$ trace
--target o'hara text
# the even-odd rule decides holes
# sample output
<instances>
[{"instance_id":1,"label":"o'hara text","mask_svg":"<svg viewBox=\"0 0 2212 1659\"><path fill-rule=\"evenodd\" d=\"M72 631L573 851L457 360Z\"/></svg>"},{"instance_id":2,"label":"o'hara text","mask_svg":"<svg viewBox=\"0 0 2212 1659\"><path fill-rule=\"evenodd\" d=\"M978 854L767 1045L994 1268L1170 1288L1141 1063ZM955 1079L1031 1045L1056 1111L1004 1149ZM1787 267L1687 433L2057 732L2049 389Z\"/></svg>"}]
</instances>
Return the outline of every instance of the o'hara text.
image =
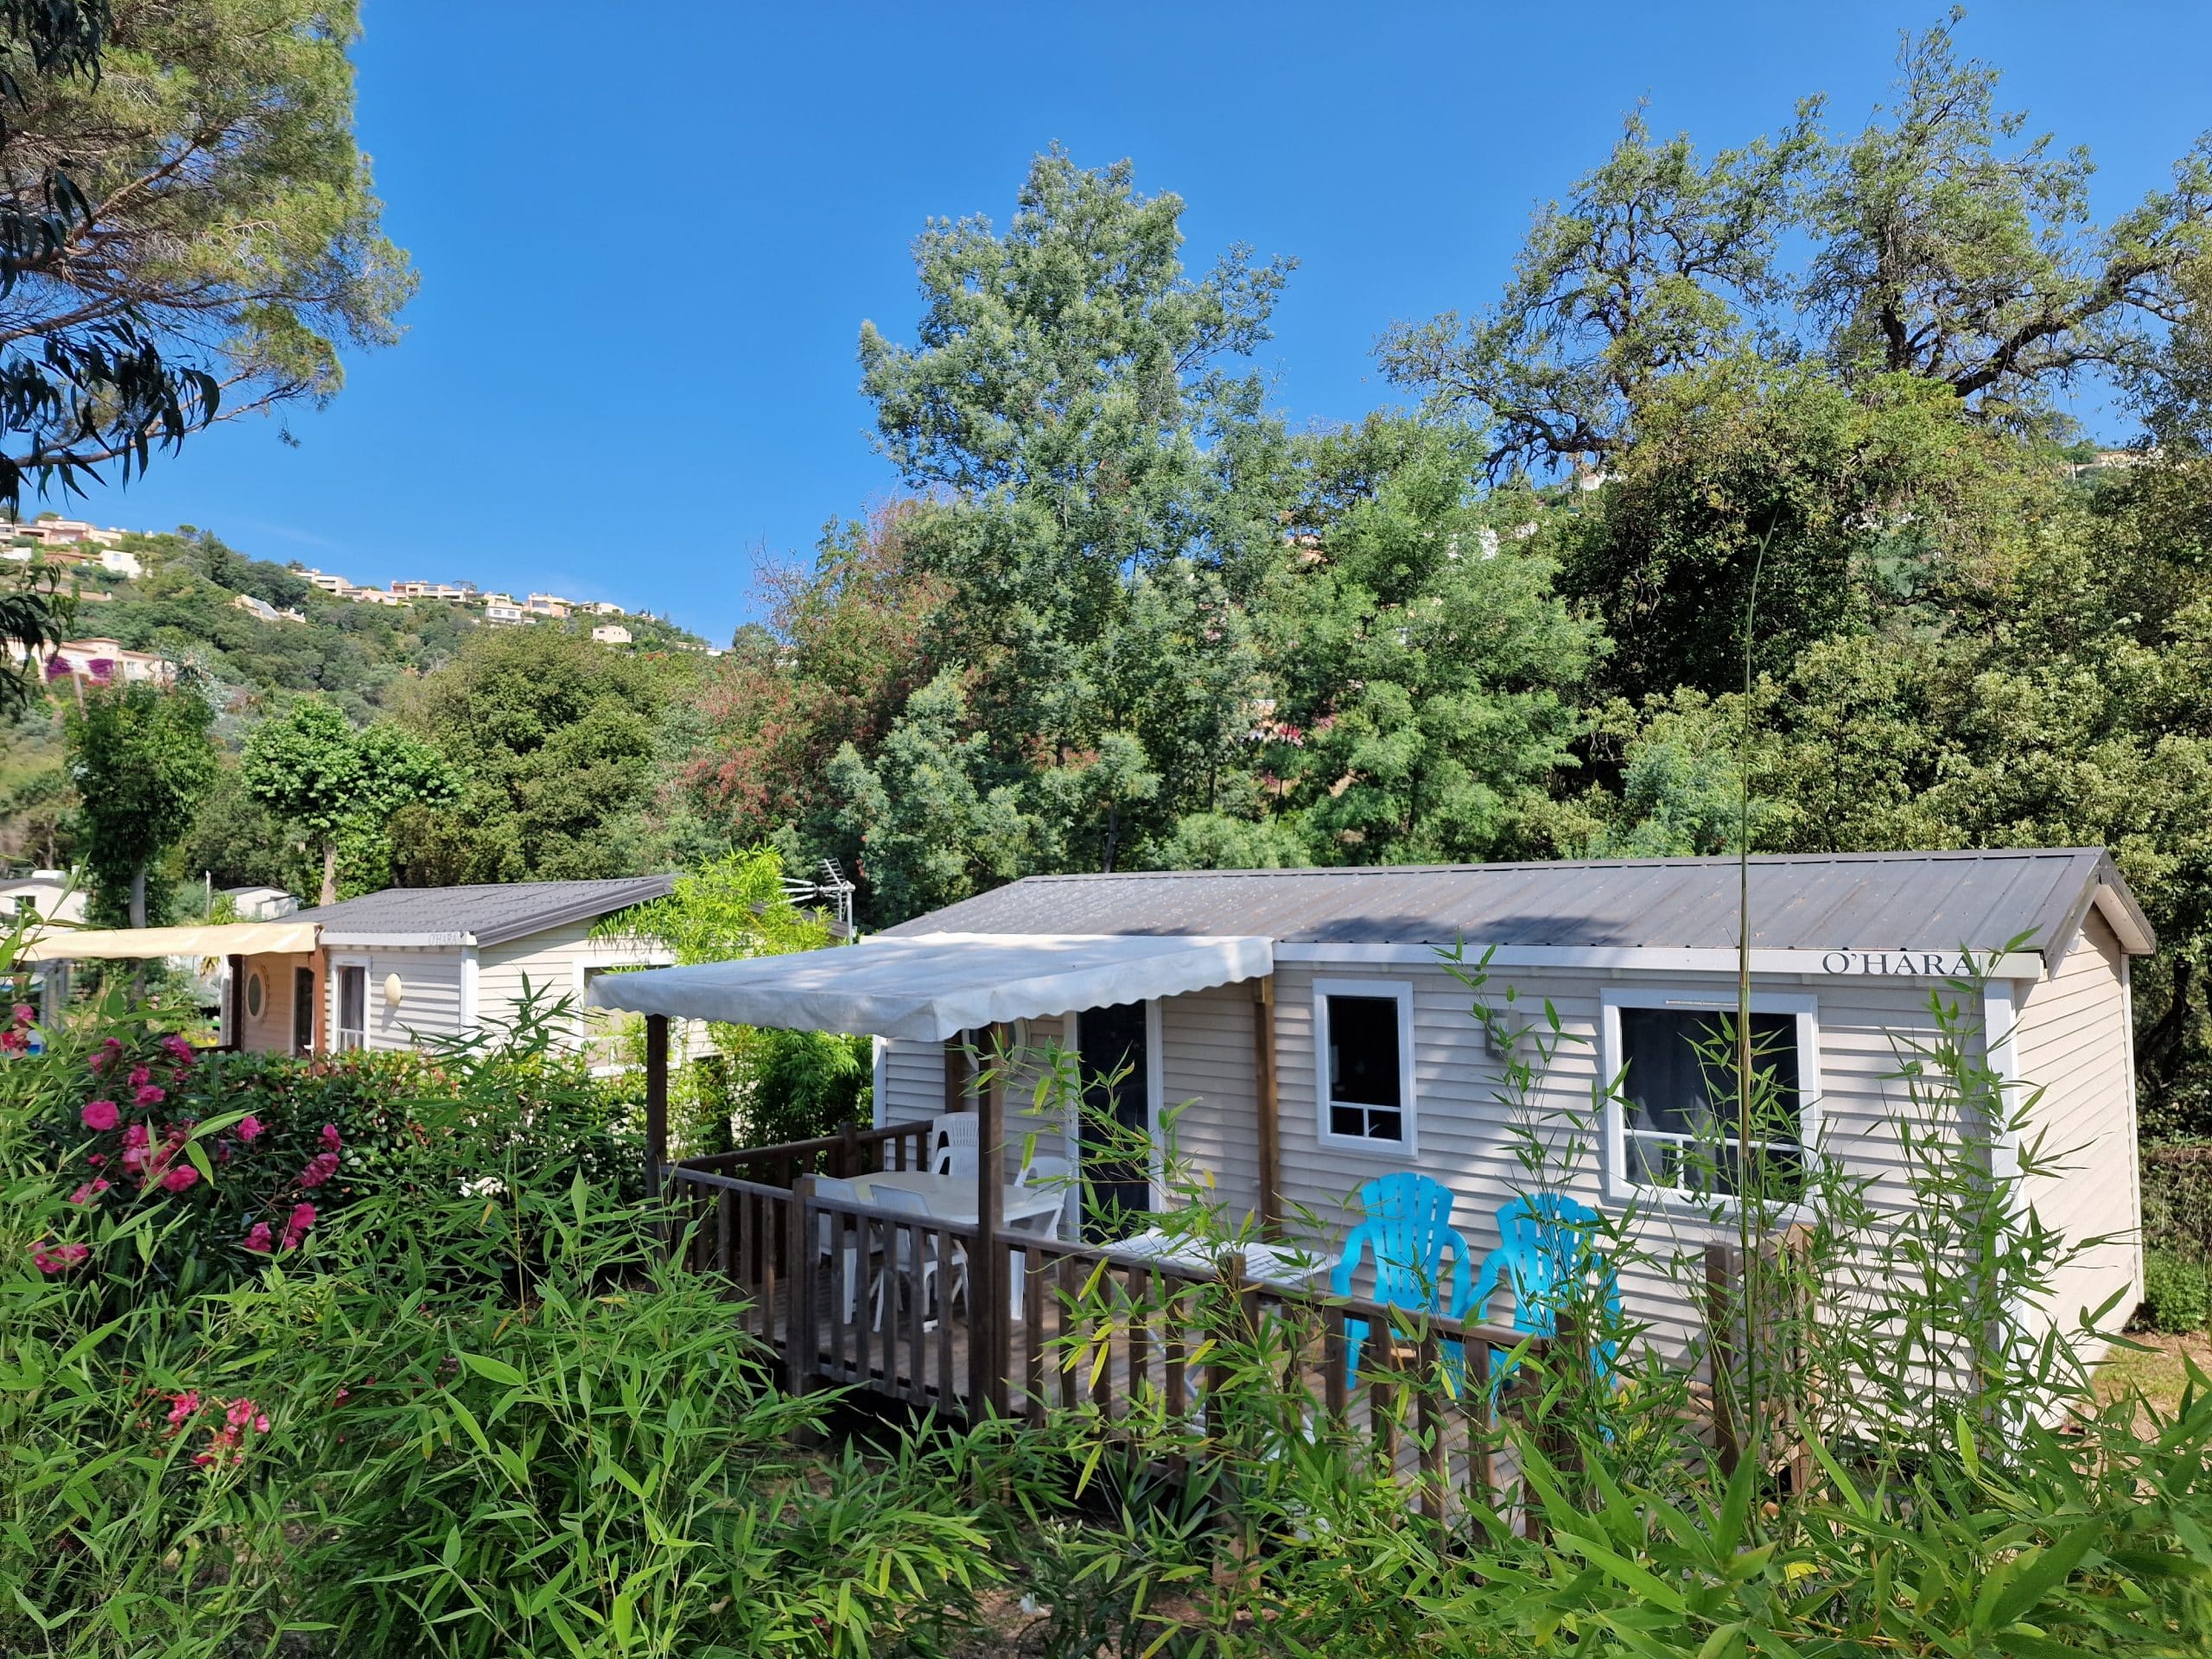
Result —
<instances>
[{"instance_id":1,"label":"o'hara text","mask_svg":"<svg viewBox=\"0 0 2212 1659\"><path fill-rule=\"evenodd\" d=\"M1945 977L1967 976L1971 972L1968 954L1921 951L1835 951L1826 952L1820 960L1823 972L1834 975L1894 976Z\"/></svg>"}]
</instances>

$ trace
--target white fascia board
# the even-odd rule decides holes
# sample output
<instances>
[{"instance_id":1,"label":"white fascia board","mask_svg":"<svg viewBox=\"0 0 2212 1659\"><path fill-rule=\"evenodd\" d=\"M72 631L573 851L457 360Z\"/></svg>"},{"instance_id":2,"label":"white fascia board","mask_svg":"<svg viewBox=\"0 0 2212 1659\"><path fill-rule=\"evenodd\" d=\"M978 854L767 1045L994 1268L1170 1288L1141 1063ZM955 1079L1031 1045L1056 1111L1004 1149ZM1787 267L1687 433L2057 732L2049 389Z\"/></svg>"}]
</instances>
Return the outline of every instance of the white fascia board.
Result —
<instances>
[{"instance_id":1,"label":"white fascia board","mask_svg":"<svg viewBox=\"0 0 2212 1659\"><path fill-rule=\"evenodd\" d=\"M354 948L426 949L474 946L479 943L473 935L462 932L416 933L377 932L340 932L326 930L321 935L321 944L327 947Z\"/></svg>"},{"instance_id":2,"label":"white fascia board","mask_svg":"<svg viewBox=\"0 0 2212 1659\"><path fill-rule=\"evenodd\" d=\"M1821 980L1861 979L1948 980L1967 977L1966 955L1955 950L1907 950L1893 947L1863 950L1753 950L1750 954L1750 970L1759 975L1797 975ZM1614 946L1497 946L1486 953L1491 968L1547 968L1693 973L1735 973L1740 963L1735 949ZM1357 965L1440 965L1449 960L1445 947L1422 944L1285 943L1274 947L1277 963ZM2035 952L2018 952L1982 958L1980 978L2040 980L2046 973L2043 958ZM1484 962L1486 947L1470 940L1462 948L1459 962L1469 968Z\"/></svg>"}]
</instances>

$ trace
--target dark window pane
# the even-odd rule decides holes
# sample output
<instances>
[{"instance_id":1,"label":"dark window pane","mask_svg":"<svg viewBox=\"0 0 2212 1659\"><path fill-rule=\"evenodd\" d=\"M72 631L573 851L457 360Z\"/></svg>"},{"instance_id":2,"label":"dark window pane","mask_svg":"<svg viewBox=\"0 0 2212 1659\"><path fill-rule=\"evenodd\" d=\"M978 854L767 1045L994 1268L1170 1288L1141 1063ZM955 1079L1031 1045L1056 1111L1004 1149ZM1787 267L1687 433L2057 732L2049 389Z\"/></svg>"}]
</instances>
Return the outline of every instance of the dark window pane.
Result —
<instances>
[{"instance_id":1,"label":"dark window pane","mask_svg":"<svg viewBox=\"0 0 2212 1659\"><path fill-rule=\"evenodd\" d=\"M1373 1139L1393 1141L1402 1140L1401 1116L1395 1112L1376 1111L1369 1114L1368 1136Z\"/></svg>"},{"instance_id":2,"label":"dark window pane","mask_svg":"<svg viewBox=\"0 0 2212 1659\"><path fill-rule=\"evenodd\" d=\"M1720 1011L1622 1007L1619 1012L1624 1069L1621 1086L1627 1136L1624 1160L1629 1179L1641 1184L1685 1190L1738 1192L1743 1189L1735 1017ZM1795 1015L1755 1012L1751 1017L1753 1071L1762 1084L1752 1102L1756 1118L1750 1127L1756 1176L1770 1194L1802 1188L1799 1065Z\"/></svg>"},{"instance_id":3,"label":"dark window pane","mask_svg":"<svg viewBox=\"0 0 2212 1659\"><path fill-rule=\"evenodd\" d=\"M1398 1003L1394 997L1330 996L1327 1007L1331 1101L1386 1108L1393 1112L1402 1109Z\"/></svg>"},{"instance_id":4,"label":"dark window pane","mask_svg":"<svg viewBox=\"0 0 2212 1659\"><path fill-rule=\"evenodd\" d=\"M1331 1111L1331 1127L1332 1134L1350 1137L1362 1137L1366 1132L1365 1114L1363 1109L1357 1107L1334 1106Z\"/></svg>"}]
</instances>

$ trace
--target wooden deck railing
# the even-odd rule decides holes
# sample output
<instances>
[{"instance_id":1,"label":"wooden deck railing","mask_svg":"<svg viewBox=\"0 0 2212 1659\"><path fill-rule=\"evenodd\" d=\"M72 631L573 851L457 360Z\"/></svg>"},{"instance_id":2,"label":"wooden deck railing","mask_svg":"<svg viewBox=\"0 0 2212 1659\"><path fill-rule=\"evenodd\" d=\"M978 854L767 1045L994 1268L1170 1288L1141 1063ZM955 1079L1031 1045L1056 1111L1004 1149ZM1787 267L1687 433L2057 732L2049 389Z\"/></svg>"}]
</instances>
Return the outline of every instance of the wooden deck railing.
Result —
<instances>
[{"instance_id":1,"label":"wooden deck railing","mask_svg":"<svg viewBox=\"0 0 2212 1659\"><path fill-rule=\"evenodd\" d=\"M1053 1413L1084 1414L1098 1432L1140 1448L1151 1444L1236 1456L1224 1438L1245 1385L1279 1400L1306 1399L1300 1433L1344 1436L1417 1490L1421 1511L1441 1521L1468 1500L1527 1511L1498 1417L1522 1410L1522 1380L1572 1343L1265 1283L1245 1277L1241 1254L1225 1251L1215 1272L1001 1228L995 1236L995 1272L981 1272L977 1227L817 1194L803 1176L793 1189L726 1173L730 1156L682 1162L666 1172L670 1233L694 1268L726 1281L743 1327L777 1351L788 1388L846 1387L971 1420L1008 1415L1042 1427ZM855 1143L906 1167L904 1136L878 1134L775 1147L776 1162L819 1156L849 1168ZM1367 1324L1358 1382L1350 1376L1348 1321ZM963 1285L1001 1286L1006 1306L979 1306ZM1253 1374L1262 1357L1272 1366L1263 1389Z\"/></svg>"}]
</instances>

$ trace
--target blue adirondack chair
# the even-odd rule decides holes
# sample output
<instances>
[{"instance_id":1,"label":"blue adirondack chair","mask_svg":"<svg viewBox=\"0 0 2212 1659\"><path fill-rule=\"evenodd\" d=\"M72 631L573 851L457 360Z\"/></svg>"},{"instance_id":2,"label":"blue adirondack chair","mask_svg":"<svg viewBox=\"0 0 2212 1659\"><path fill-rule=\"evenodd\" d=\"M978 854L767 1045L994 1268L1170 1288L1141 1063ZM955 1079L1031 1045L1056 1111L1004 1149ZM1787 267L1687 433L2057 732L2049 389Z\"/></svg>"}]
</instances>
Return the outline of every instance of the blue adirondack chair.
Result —
<instances>
[{"instance_id":1,"label":"blue adirondack chair","mask_svg":"<svg viewBox=\"0 0 2212 1659\"><path fill-rule=\"evenodd\" d=\"M1510 1286L1515 1300L1514 1328L1535 1337L1557 1335L1557 1311L1571 1282L1596 1274L1603 1287L1609 1315L1617 1322L1621 1306L1617 1275L1611 1263L1593 1248L1591 1233L1601 1218L1599 1211L1561 1194L1541 1193L1517 1198L1497 1211L1502 1245L1484 1257L1470 1300L1473 1319L1480 1320L1500 1284ZM1610 1375L1616 1344L1609 1341L1598 1345L1592 1357L1601 1376ZM1493 1350L1493 1366L1504 1357Z\"/></svg>"},{"instance_id":2,"label":"blue adirondack chair","mask_svg":"<svg viewBox=\"0 0 2212 1659\"><path fill-rule=\"evenodd\" d=\"M1399 1172L1365 1183L1358 1192L1365 1218L1347 1235L1344 1255L1332 1273L1332 1291L1348 1296L1363 1249L1375 1259L1375 1300L1394 1307L1457 1318L1467 1304L1471 1276L1471 1252L1466 1239L1449 1224L1455 1196L1439 1182L1412 1172ZM1365 1320L1346 1319L1347 1377L1353 1387L1358 1382L1360 1356L1369 1331ZM1452 1254L1452 1291L1448 1301L1443 1295L1442 1256L1448 1245ZM1459 1344L1446 1344L1448 1359L1458 1359Z\"/></svg>"}]
</instances>

